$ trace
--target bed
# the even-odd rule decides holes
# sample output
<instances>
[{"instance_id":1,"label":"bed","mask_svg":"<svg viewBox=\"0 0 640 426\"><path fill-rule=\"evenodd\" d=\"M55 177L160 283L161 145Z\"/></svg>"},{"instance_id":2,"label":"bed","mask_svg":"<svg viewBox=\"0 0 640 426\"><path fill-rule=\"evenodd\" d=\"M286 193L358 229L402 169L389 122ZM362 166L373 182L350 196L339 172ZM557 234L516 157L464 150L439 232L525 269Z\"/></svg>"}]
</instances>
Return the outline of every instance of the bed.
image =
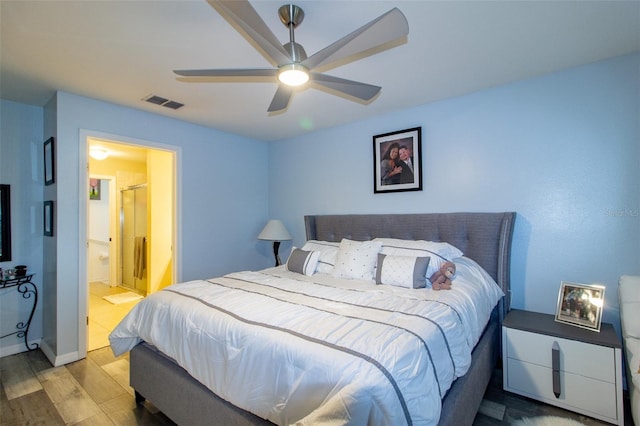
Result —
<instances>
[{"instance_id":1,"label":"bed","mask_svg":"<svg viewBox=\"0 0 640 426\"><path fill-rule=\"evenodd\" d=\"M319 344L311 362L321 364L326 361L325 350L339 352L355 364L333 369L340 372L340 380L345 382L343 388L325 390L324 375L331 376L331 372L322 372L323 379L311 384L311 392L304 382L319 375L305 374L286 379L294 389L283 391L287 399L303 398L305 403L310 403L318 394L324 405L312 414L302 416L301 424L329 423L344 424L344 419L332 417L332 413L344 411L352 424L375 423L462 425L472 424L500 353L500 338L501 322L509 308L510 292L510 257L512 233L516 214L512 212L499 213L448 213L381 215L331 215L305 216L306 237L308 241L340 243L344 239L353 242L369 242L381 238L409 241L420 240L447 243L461 250L465 256L455 261L462 272L468 264L479 265L501 290L496 307L487 314L488 321L484 327L480 326L476 334L458 331L461 327L447 325L457 314L458 321L463 315L455 309L443 316L441 324L431 319L411 321L411 325L389 327L373 315L371 306L362 307L369 322L375 327L385 327L380 337L394 343L412 339L410 345L417 341L419 347L425 346L424 355L401 354L389 356L395 346L389 346L384 350L372 349L381 359L362 350L363 355L352 356L356 351L334 343L327 349ZM209 378L198 376L199 365L185 364L185 368L180 367L173 359L181 356L168 357L155 345L142 341L140 337L129 333L121 323L111 336L111 343L115 353L130 349L130 384L134 388L138 404L147 399L177 424L206 424L239 425L273 424L263 418L227 402L239 393L239 398L252 400L255 389L243 389L238 375L211 377L215 383L206 387L201 382L209 383ZM302 278L293 280L281 268L276 270L239 273L202 282L187 283L184 287L193 287L196 292L213 284L223 292L219 298L221 305L216 305L216 309L229 313L223 303L233 303L234 295L225 291L240 282L244 285L254 286L249 289L243 288L244 292L255 292L257 288L254 279L269 287L274 281L273 275L282 275L279 285L295 287ZM304 277L317 293L316 297L328 303L327 309L343 309L335 304L347 303L345 293L353 288L343 289L328 288L318 276ZM413 337L421 333L412 331L412 327L423 327L429 327L439 330L438 338L446 342L451 362L432 344ZM413 414L414 406L422 407L424 402L420 386L424 386L424 394L439 394L438 408L426 410L437 413L436 418L422 417ZM256 347L262 348L261 357L269 359L268 334L272 331L263 329L253 336ZM456 349L449 348L449 341L453 342L457 339L474 345L469 351L468 358L453 359ZM291 375L291 370L277 368L252 369L251 375ZM294 322L286 338L299 337L299 322L306 322L298 311L292 313L298 321ZM386 294L374 303L383 304L406 290L379 285L380 289L389 287L393 297ZM436 384L419 381L399 390L402 383L433 374ZM437 295L438 306L449 304L447 297L457 297L454 292L442 291ZM362 376L374 383L364 391L352 388L351 384L360 381ZM314 323L321 322L330 327L330 317L320 316L315 310ZM221 398L208 388L219 389L223 385L232 388L228 393L219 392L226 398ZM153 331L149 325L149 336L163 334L179 334L167 329ZM430 295L425 300L411 301L419 309L425 309L421 304L435 302ZM436 371L435 364L451 365L449 374ZM285 290L278 288L269 292L269 298L276 299ZM217 356L208 356L196 364L209 363L215 364ZM401 336L383 334L390 328L403 331ZM313 365L304 360L297 360L293 363L304 365L303 372ZM383 380L388 380L388 389L378 386L378 375ZM358 405L363 401L368 401L361 418ZM281 333L280 323L274 323L269 328ZM287 414L286 420L276 422L289 423L296 415ZM183 351L189 356L194 347L188 345ZM245 364L255 364L260 362L246 357ZM339 303L330 299L339 290ZM464 375L457 377L458 367L462 368ZM360 299L354 299L353 305L361 306ZM376 315L385 310L376 305ZM226 348L223 355L229 357L229 352L233 349ZM450 387L446 380L450 375L452 381ZM356 297L374 297L369 295L361 296L359 291ZM307 298L307 294L294 296L300 298ZM257 305L252 310L258 312L261 308ZM160 317L154 317L153 322L160 322ZM178 295L184 299L190 297L185 294ZM313 339L306 336L304 344ZM462 277L453 283L460 285ZM305 302L295 302L305 308ZM416 370L412 373L404 373L412 368ZM395 258L389 254L386 260ZM430 307L429 311L439 311ZM351 331L343 334L355 334ZM193 378L193 373L200 381ZM129 323L142 322L138 320Z\"/></svg>"}]
</instances>

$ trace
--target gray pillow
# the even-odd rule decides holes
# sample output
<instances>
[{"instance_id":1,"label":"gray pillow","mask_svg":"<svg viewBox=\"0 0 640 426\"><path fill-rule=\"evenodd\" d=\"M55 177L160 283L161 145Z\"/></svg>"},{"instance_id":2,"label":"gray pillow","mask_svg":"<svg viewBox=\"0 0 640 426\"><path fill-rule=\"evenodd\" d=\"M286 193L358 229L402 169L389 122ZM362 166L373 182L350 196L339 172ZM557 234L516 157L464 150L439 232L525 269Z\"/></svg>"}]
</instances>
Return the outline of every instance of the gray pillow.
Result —
<instances>
[{"instance_id":1,"label":"gray pillow","mask_svg":"<svg viewBox=\"0 0 640 426\"><path fill-rule=\"evenodd\" d=\"M319 257L319 252L302 250L295 247L293 247L291 254L288 259L286 265L287 270L306 275L313 275L315 272Z\"/></svg>"}]
</instances>

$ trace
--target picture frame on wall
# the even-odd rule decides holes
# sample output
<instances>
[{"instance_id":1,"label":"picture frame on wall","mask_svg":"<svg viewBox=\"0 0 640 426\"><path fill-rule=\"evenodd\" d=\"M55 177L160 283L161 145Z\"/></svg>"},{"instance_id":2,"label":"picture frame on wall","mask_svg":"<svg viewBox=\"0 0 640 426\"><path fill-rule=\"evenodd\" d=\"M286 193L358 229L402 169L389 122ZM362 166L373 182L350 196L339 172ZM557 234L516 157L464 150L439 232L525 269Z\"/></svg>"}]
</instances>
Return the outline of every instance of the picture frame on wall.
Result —
<instances>
[{"instance_id":1,"label":"picture frame on wall","mask_svg":"<svg viewBox=\"0 0 640 426\"><path fill-rule=\"evenodd\" d=\"M43 222L44 230L44 236L53 236L54 216L53 201L44 201L43 211L44 223Z\"/></svg>"},{"instance_id":2,"label":"picture frame on wall","mask_svg":"<svg viewBox=\"0 0 640 426\"><path fill-rule=\"evenodd\" d=\"M374 180L374 193L413 191L422 191L421 134L421 127L407 129L373 136Z\"/></svg>"},{"instance_id":3,"label":"picture frame on wall","mask_svg":"<svg viewBox=\"0 0 640 426\"><path fill-rule=\"evenodd\" d=\"M90 178L89 181L89 199L92 200L100 200L101 198L101 190L100 192L101 186L100 179Z\"/></svg>"},{"instance_id":4,"label":"picture frame on wall","mask_svg":"<svg viewBox=\"0 0 640 426\"><path fill-rule=\"evenodd\" d=\"M51 137L44 142L44 181L45 185L52 185L55 181L55 168L54 153L55 149L54 144L54 139L55 138Z\"/></svg>"},{"instance_id":5,"label":"picture frame on wall","mask_svg":"<svg viewBox=\"0 0 640 426\"><path fill-rule=\"evenodd\" d=\"M602 312L604 301L605 287L600 285L589 285L562 281L560 288L558 298L555 320L561 322L569 324L594 331L600 332Z\"/></svg>"}]
</instances>

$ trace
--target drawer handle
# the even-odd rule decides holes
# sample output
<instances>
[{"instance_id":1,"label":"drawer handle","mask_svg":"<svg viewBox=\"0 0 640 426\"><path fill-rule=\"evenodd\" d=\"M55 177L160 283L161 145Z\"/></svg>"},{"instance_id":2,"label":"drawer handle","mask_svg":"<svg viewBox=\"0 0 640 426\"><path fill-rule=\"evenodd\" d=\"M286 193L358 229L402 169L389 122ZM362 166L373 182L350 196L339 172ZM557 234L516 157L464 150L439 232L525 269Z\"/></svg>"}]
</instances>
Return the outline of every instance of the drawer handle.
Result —
<instances>
[{"instance_id":1,"label":"drawer handle","mask_svg":"<svg viewBox=\"0 0 640 426\"><path fill-rule=\"evenodd\" d=\"M560 376L560 348L558 343L554 342L552 346L552 364L553 386L553 391L556 397L559 398L561 393Z\"/></svg>"}]
</instances>

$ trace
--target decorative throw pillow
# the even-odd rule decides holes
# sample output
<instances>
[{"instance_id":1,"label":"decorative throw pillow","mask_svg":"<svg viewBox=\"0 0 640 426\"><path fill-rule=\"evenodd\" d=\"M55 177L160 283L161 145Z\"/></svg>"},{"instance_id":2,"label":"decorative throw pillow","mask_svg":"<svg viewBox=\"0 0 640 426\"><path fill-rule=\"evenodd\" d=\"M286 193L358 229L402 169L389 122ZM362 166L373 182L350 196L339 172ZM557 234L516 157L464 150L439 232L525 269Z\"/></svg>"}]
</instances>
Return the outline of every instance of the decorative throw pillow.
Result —
<instances>
[{"instance_id":1,"label":"decorative throw pillow","mask_svg":"<svg viewBox=\"0 0 640 426\"><path fill-rule=\"evenodd\" d=\"M287 270L309 276L315 273L320 253L313 251L306 251L293 247L290 255L287 261L286 266Z\"/></svg>"},{"instance_id":2,"label":"decorative throw pillow","mask_svg":"<svg viewBox=\"0 0 640 426\"><path fill-rule=\"evenodd\" d=\"M316 273L321 273L330 274L334 267L340 243L314 240L308 240L301 249L307 251L315 251L319 253L319 257L316 269Z\"/></svg>"},{"instance_id":3,"label":"decorative throw pillow","mask_svg":"<svg viewBox=\"0 0 640 426\"><path fill-rule=\"evenodd\" d=\"M428 257L416 257L387 255L379 253L377 258L376 279L376 284L385 284L408 288L422 288L426 286L426 273L430 258Z\"/></svg>"},{"instance_id":4,"label":"decorative throw pillow","mask_svg":"<svg viewBox=\"0 0 640 426\"><path fill-rule=\"evenodd\" d=\"M377 255L381 247L381 243L376 241L365 241L361 242L344 239L341 242L332 273L332 275L338 278L366 280L373 280L377 259Z\"/></svg>"},{"instance_id":5,"label":"decorative throw pillow","mask_svg":"<svg viewBox=\"0 0 640 426\"><path fill-rule=\"evenodd\" d=\"M438 270L443 262L450 261L463 255L463 252L456 247L446 242L439 242L420 240L406 240L390 238L377 238L372 241L379 241L382 243L381 252L383 254L400 256L431 257L426 275L429 277Z\"/></svg>"}]
</instances>

